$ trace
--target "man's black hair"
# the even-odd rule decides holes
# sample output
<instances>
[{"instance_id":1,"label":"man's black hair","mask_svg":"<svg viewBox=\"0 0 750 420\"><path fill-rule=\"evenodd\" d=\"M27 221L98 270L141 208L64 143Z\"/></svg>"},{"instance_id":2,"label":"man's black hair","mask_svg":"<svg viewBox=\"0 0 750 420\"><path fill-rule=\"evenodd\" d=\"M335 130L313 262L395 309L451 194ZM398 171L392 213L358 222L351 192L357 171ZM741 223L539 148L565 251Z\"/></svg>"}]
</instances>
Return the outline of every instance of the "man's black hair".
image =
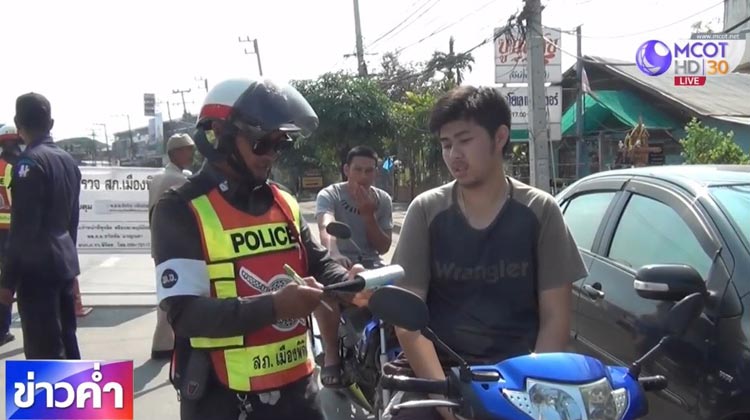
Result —
<instances>
[{"instance_id":1,"label":"man's black hair","mask_svg":"<svg viewBox=\"0 0 750 420\"><path fill-rule=\"evenodd\" d=\"M485 129L493 140L499 126L504 125L508 127L508 139L502 150L504 155L510 147L511 112L509 105L501 92L497 89L488 87L460 86L453 89L440 98L434 106L429 119L429 130L434 134L438 134L441 128L448 123L459 120L473 121Z\"/></svg>"},{"instance_id":2,"label":"man's black hair","mask_svg":"<svg viewBox=\"0 0 750 420\"><path fill-rule=\"evenodd\" d=\"M346 157L346 163L350 165L355 157L361 157L370 158L374 160L377 165L378 157L376 152L371 148L367 146L356 146L349 151Z\"/></svg>"},{"instance_id":3,"label":"man's black hair","mask_svg":"<svg viewBox=\"0 0 750 420\"><path fill-rule=\"evenodd\" d=\"M48 134L52 128L53 122L51 115L51 106L47 98L40 94L31 92L18 97L16 101L16 108L15 123L18 128L22 128L35 133Z\"/></svg>"}]
</instances>

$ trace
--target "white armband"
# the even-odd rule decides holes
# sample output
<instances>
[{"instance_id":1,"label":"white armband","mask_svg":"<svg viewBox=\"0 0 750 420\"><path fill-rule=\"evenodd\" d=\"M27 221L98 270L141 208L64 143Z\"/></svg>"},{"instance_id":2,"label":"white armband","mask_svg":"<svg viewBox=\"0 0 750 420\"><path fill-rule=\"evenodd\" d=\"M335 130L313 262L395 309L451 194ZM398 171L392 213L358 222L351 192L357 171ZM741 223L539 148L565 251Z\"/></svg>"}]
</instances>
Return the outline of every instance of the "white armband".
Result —
<instances>
[{"instance_id":1,"label":"white armband","mask_svg":"<svg viewBox=\"0 0 750 420\"><path fill-rule=\"evenodd\" d=\"M159 264L156 268L157 299L159 303L165 298L175 296L210 296L210 283L208 271L205 261L189 259L170 259Z\"/></svg>"}]
</instances>

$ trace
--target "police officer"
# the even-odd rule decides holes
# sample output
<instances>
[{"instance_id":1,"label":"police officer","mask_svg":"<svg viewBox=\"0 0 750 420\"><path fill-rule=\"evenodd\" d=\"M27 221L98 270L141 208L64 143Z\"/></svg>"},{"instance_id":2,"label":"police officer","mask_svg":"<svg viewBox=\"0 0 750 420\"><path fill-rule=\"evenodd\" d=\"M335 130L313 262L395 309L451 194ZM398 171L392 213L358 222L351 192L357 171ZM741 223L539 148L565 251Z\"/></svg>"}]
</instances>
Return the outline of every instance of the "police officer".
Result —
<instances>
[{"instance_id":1,"label":"police officer","mask_svg":"<svg viewBox=\"0 0 750 420\"><path fill-rule=\"evenodd\" d=\"M76 323L73 288L75 279L79 274L79 263L76 249L81 175L76 163L70 155L55 145L50 135L53 124L50 102L38 93L28 93L17 98L15 122L19 135L27 146L14 166L11 187L12 204L11 223L4 268L0 276L0 303L9 306L15 290L24 338L24 352L27 359L79 359L80 355L75 335Z\"/></svg>"},{"instance_id":2,"label":"police officer","mask_svg":"<svg viewBox=\"0 0 750 420\"><path fill-rule=\"evenodd\" d=\"M267 181L271 166L280 152L292 145L291 135L310 134L318 126L318 118L302 95L289 85L233 78L219 83L209 92L200 112L194 142L207 162L186 184L163 195L153 211L152 220L158 298L176 335L171 377L180 397L182 419L243 419L310 420L323 419L317 399L318 387L312 376L314 365L308 339L310 323L305 320L320 304L322 294L320 282L326 284L345 280L348 272L330 258L326 249L313 240L295 199L286 191ZM286 263L305 279L305 284L295 283L284 271Z\"/></svg>"},{"instance_id":3,"label":"police officer","mask_svg":"<svg viewBox=\"0 0 750 420\"><path fill-rule=\"evenodd\" d=\"M12 167L16 162L22 150L20 146L22 142L14 125L2 125L0 128L0 148L3 150L0 153L0 265L4 256L6 243L10 226L11 208L11 202L10 191L8 187L12 178ZM14 340L15 336L10 332L11 318L11 305L0 307L0 346L5 344Z\"/></svg>"}]
</instances>

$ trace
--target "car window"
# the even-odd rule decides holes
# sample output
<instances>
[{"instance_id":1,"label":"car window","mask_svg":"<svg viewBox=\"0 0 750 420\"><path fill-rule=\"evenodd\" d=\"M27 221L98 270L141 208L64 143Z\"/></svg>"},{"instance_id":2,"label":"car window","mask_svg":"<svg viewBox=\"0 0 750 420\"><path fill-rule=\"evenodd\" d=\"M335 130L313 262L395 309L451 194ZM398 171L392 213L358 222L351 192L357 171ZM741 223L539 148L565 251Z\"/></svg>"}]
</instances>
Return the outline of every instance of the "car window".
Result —
<instances>
[{"instance_id":1,"label":"car window","mask_svg":"<svg viewBox=\"0 0 750 420\"><path fill-rule=\"evenodd\" d=\"M692 232L687 224L674 209L664 203L639 195L633 195L630 199L617 226L609 252L609 258L637 269L648 264L684 264L692 266L706 279L708 273L712 263L712 258L705 253L698 240Z\"/></svg>"},{"instance_id":2,"label":"car window","mask_svg":"<svg viewBox=\"0 0 750 420\"><path fill-rule=\"evenodd\" d=\"M750 208L750 185L738 185L736 186L730 186L712 187L710 190L713 197L717 200L727 216L731 219L739 231L746 243L750 245L750 226L747 215Z\"/></svg>"},{"instance_id":3,"label":"car window","mask_svg":"<svg viewBox=\"0 0 750 420\"><path fill-rule=\"evenodd\" d=\"M568 201L564 211L564 219L578 246L589 251L592 246L599 226L605 213L616 192L592 192L579 195Z\"/></svg>"}]
</instances>

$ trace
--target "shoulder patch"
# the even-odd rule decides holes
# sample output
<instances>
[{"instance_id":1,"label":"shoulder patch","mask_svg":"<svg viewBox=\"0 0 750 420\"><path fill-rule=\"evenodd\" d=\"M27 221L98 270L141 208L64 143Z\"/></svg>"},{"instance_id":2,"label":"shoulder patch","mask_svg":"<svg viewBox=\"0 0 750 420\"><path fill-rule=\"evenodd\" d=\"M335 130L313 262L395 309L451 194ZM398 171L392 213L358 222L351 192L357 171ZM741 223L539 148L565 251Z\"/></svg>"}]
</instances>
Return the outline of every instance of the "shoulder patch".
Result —
<instances>
[{"instance_id":1,"label":"shoulder patch","mask_svg":"<svg viewBox=\"0 0 750 420\"><path fill-rule=\"evenodd\" d=\"M21 158L14 166L14 172L18 178L26 178L33 167L34 168L38 166L34 160L26 158Z\"/></svg>"}]
</instances>

